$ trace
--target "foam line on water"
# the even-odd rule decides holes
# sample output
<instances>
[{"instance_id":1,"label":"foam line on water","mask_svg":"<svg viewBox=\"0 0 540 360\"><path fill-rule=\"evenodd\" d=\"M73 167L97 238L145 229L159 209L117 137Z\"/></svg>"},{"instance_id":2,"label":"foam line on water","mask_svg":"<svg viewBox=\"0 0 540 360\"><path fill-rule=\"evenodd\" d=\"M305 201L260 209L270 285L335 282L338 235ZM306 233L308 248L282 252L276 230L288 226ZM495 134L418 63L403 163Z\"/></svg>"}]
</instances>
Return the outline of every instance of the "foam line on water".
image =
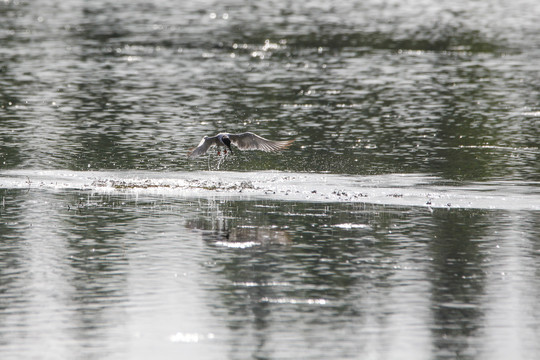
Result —
<instances>
[{"instance_id":1,"label":"foam line on water","mask_svg":"<svg viewBox=\"0 0 540 360\"><path fill-rule=\"evenodd\" d=\"M471 208L513 210L540 210L540 187L538 183L528 182L481 182L453 185L439 178L423 174L392 174L371 176L310 173L293 173L269 171L257 172L161 172L139 171L89 171L31 170L12 170L0 172L0 188L36 190L74 190L104 193L146 194L153 195L189 197L216 197L238 199L260 199L307 202L359 202L385 205L424 206L430 208Z\"/></svg>"}]
</instances>

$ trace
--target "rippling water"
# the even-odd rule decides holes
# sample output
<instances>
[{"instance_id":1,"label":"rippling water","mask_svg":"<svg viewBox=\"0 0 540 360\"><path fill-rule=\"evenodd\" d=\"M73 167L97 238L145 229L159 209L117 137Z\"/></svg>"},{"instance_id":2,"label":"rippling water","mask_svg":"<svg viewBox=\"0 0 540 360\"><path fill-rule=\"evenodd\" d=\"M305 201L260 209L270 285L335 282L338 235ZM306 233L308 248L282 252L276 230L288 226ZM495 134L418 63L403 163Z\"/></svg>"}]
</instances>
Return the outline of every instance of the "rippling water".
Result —
<instances>
[{"instance_id":1,"label":"rippling water","mask_svg":"<svg viewBox=\"0 0 540 360\"><path fill-rule=\"evenodd\" d=\"M205 168L205 163L188 164L182 155L205 134L250 129L275 138L298 138L292 156L269 158L250 154L226 164L228 170L256 168L347 173L430 172L453 178L527 177L538 181L538 62L540 48L536 16L540 11L534 1L502 1L495 4L471 4L467 1L445 6L428 1L372 2L341 4L275 2L264 4L197 2L162 3L120 2L5 2L2 6L2 60L3 157L6 167L161 169Z\"/></svg>"},{"instance_id":2,"label":"rippling water","mask_svg":"<svg viewBox=\"0 0 540 360\"><path fill-rule=\"evenodd\" d=\"M540 353L539 263L540 97L538 64L540 59L540 6L534 0L456 1L446 4L431 0L305 1L41 1L3 0L0 5L0 358L150 358L159 350L162 358L293 359L407 358L424 359L536 359ZM214 153L192 162L184 156L204 135L248 130L273 139L297 139L284 153L237 152L223 160Z\"/></svg>"}]
</instances>

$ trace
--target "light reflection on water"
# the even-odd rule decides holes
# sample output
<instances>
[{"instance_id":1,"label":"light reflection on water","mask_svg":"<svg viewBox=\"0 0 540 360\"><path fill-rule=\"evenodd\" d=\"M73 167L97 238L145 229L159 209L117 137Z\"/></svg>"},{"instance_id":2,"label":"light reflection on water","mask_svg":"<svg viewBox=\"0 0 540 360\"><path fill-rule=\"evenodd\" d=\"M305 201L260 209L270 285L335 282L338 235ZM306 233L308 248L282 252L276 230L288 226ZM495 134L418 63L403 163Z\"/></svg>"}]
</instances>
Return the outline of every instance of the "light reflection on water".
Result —
<instances>
[{"instance_id":1,"label":"light reflection on water","mask_svg":"<svg viewBox=\"0 0 540 360\"><path fill-rule=\"evenodd\" d=\"M12 190L3 192L0 271L2 280L2 353L9 358L23 350L28 357L39 355L44 347L58 348L58 356L68 358L80 353L83 342L88 355L101 358L113 354L127 354L132 358L145 358L157 345L166 358L186 352L197 358L210 358L218 352L233 358L242 357L285 358L301 352L307 358L317 358L323 353L333 358L349 358L357 355L395 357L405 351L417 358L447 357L500 358L519 349L527 359L537 348L534 314L538 312L536 289L540 283L536 268L539 229L536 212L436 209L431 213L421 208L356 204L182 199L159 196L103 195L66 191L57 192ZM82 201L86 205L68 209L67 205ZM505 338L505 351L494 351Z\"/></svg>"},{"instance_id":2,"label":"light reflection on water","mask_svg":"<svg viewBox=\"0 0 540 360\"><path fill-rule=\"evenodd\" d=\"M6 53L0 106L7 112L2 117L2 161L8 167L91 169L206 169L205 160L190 164L183 155L204 136L223 131L256 131L273 138L297 138L297 144L283 157L243 154L224 164L224 170L276 169L294 171L328 171L333 173L374 174L397 172L432 173L454 179L525 178L538 181L536 165L539 153L537 116L529 116L538 112L535 60L538 54L537 23L531 12L518 11L513 3L500 2L488 11L481 6L463 2L451 5L413 3L394 4L393 11L377 1L333 6L315 2L312 6L284 3L262 4L252 7L241 4L147 4L127 2L113 6L109 3L68 1L51 5L8 2L1 6L7 36L2 39Z\"/></svg>"}]
</instances>

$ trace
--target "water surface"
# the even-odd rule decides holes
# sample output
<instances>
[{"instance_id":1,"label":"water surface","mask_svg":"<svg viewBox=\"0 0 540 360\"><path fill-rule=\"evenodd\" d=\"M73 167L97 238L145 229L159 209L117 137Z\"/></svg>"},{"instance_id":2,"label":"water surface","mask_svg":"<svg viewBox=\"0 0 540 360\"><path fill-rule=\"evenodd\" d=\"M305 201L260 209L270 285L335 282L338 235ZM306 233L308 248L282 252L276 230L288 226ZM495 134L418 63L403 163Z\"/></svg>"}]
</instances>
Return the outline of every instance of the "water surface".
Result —
<instances>
[{"instance_id":1,"label":"water surface","mask_svg":"<svg viewBox=\"0 0 540 360\"><path fill-rule=\"evenodd\" d=\"M540 331L540 191L539 4L532 0L474 2L458 0L447 4L429 0L383 1L158 1L0 1L0 358L5 359L121 359L174 358L209 359L538 359ZM213 153L191 162L184 155L205 135L249 130L272 139L297 139L284 153L237 152L225 159Z\"/></svg>"}]
</instances>

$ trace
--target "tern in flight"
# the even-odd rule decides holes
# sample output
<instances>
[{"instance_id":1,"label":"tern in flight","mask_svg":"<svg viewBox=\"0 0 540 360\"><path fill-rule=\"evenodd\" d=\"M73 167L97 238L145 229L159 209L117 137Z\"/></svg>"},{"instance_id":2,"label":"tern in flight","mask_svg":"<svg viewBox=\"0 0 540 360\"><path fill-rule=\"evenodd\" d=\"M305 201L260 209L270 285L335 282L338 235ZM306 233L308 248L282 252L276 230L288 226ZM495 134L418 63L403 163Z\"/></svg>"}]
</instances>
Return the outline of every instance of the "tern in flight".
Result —
<instances>
[{"instance_id":1,"label":"tern in flight","mask_svg":"<svg viewBox=\"0 0 540 360\"><path fill-rule=\"evenodd\" d=\"M273 152L285 149L292 144L295 140L279 141L275 141L269 140L250 132L247 132L238 134L220 133L212 137L204 136L199 145L188 153L188 157L193 158L205 154L210 147L217 146L219 156L219 146L227 147L224 151L225 155L228 149L232 154L231 144L233 144L241 150L261 150L267 152Z\"/></svg>"}]
</instances>

